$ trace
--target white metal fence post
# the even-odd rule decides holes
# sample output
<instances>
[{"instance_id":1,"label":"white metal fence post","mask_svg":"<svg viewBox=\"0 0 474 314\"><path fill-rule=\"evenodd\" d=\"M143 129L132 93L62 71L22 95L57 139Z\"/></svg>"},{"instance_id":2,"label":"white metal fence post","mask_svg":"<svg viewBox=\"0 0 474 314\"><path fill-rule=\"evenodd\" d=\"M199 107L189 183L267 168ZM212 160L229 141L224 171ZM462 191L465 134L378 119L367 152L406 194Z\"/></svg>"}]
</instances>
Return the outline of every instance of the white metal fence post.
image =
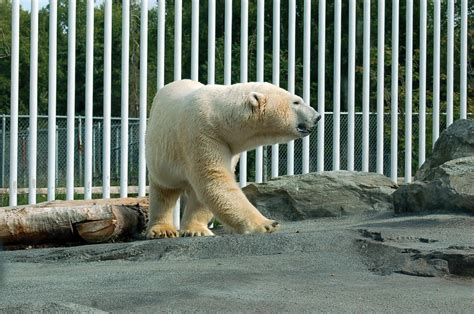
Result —
<instances>
[{"instance_id":1,"label":"white metal fence post","mask_svg":"<svg viewBox=\"0 0 474 314\"><path fill-rule=\"evenodd\" d=\"M412 87L413 43L413 0L407 0L406 13L406 67L405 65L406 73L405 96L405 175L404 182L407 183L411 182L412 168L412 137Z\"/></svg>"},{"instance_id":2,"label":"white metal fence post","mask_svg":"<svg viewBox=\"0 0 474 314\"><path fill-rule=\"evenodd\" d=\"M355 57L356 35L356 0L349 0L349 35L348 80L348 127L347 131L348 143L347 150L348 148L347 157L347 170L354 171L354 160L355 116Z\"/></svg>"},{"instance_id":3,"label":"white metal fence post","mask_svg":"<svg viewBox=\"0 0 474 314\"><path fill-rule=\"evenodd\" d=\"M56 130L56 83L57 61L57 0L50 0L49 7L50 12L49 21L49 61L48 68L49 66L48 85L48 194L47 199L50 201L55 199L56 177Z\"/></svg>"},{"instance_id":4,"label":"white metal fence post","mask_svg":"<svg viewBox=\"0 0 474 314\"><path fill-rule=\"evenodd\" d=\"M326 14L326 10L325 1L319 1L318 33L318 111L321 115L321 119L318 124L317 153L317 171L319 172L324 171L324 165L325 149L324 145L325 127L325 61L325 50Z\"/></svg>"},{"instance_id":5,"label":"white metal fence post","mask_svg":"<svg viewBox=\"0 0 474 314\"><path fill-rule=\"evenodd\" d=\"M227 85L231 84L231 73L232 67L231 69L232 47L232 0L226 0L225 5L225 31L224 64L224 84Z\"/></svg>"},{"instance_id":6,"label":"white metal fence post","mask_svg":"<svg viewBox=\"0 0 474 314\"><path fill-rule=\"evenodd\" d=\"M29 106L30 104L29 113L29 147L28 151L29 159L29 191L28 204L36 204L36 188L37 166L37 103L38 101L37 96L38 74L38 1L31 1L31 22L30 55L30 93Z\"/></svg>"},{"instance_id":7,"label":"white metal fence post","mask_svg":"<svg viewBox=\"0 0 474 314\"><path fill-rule=\"evenodd\" d=\"M85 189L84 194L84 199L92 199L92 138L93 116L93 49L94 39L93 35L94 31L94 0L88 0L87 3L86 32L86 78L85 121L85 151L84 180L84 185Z\"/></svg>"},{"instance_id":8,"label":"white metal fence post","mask_svg":"<svg viewBox=\"0 0 474 314\"><path fill-rule=\"evenodd\" d=\"M446 122L446 127L449 127L453 122L453 99L454 87L453 89L454 81L454 4L455 0L448 0L447 3L448 6L447 11L448 18L447 29L447 88L446 92L447 96Z\"/></svg>"},{"instance_id":9,"label":"white metal fence post","mask_svg":"<svg viewBox=\"0 0 474 314\"><path fill-rule=\"evenodd\" d=\"M66 186L66 199L70 200L74 199L74 151L75 137L74 139L75 131L75 68L76 56L75 52L76 46L76 0L69 0L68 7L68 50L67 95L67 163Z\"/></svg>"},{"instance_id":10,"label":"white metal fence post","mask_svg":"<svg viewBox=\"0 0 474 314\"><path fill-rule=\"evenodd\" d=\"M140 75L139 116L140 120L139 125L139 189L138 196L145 196L146 190L146 171L145 148L145 138L147 119L147 59L148 55L147 51L148 47L148 0L142 0L141 5L140 32Z\"/></svg>"},{"instance_id":11,"label":"white metal fence post","mask_svg":"<svg viewBox=\"0 0 474 314\"><path fill-rule=\"evenodd\" d=\"M216 16L216 4L215 0L209 0L208 13L208 84L215 84L215 38Z\"/></svg>"},{"instance_id":12,"label":"white metal fence post","mask_svg":"<svg viewBox=\"0 0 474 314\"><path fill-rule=\"evenodd\" d=\"M370 98L370 0L364 0L364 19L363 42L363 109L362 138L362 171L367 172L369 171L369 122Z\"/></svg>"},{"instance_id":13,"label":"white metal fence post","mask_svg":"<svg viewBox=\"0 0 474 314\"><path fill-rule=\"evenodd\" d=\"M441 5L440 0L434 0L434 21L433 58L433 106L432 113L433 117L432 138L432 142L433 148L435 143L439 136L439 129L440 121L439 123L440 101L440 39L441 17Z\"/></svg>"},{"instance_id":14,"label":"white metal fence post","mask_svg":"<svg viewBox=\"0 0 474 314\"><path fill-rule=\"evenodd\" d=\"M384 162L384 56L385 34L385 0L378 0L378 16L377 27L378 31L377 48L377 126L376 149L376 172L382 174L383 174Z\"/></svg>"},{"instance_id":15,"label":"white metal fence post","mask_svg":"<svg viewBox=\"0 0 474 314\"><path fill-rule=\"evenodd\" d=\"M182 60L182 0L175 0L175 18L174 23L175 27L174 32L174 80L181 80L182 74L181 64Z\"/></svg>"},{"instance_id":16,"label":"white metal fence post","mask_svg":"<svg viewBox=\"0 0 474 314\"><path fill-rule=\"evenodd\" d=\"M468 17L467 13L468 9L468 0L461 0L461 25L460 42L461 40L460 49L461 49L460 54L460 109L460 119L467 119L467 53L468 49L467 44L467 37Z\"/></svg>"},{"instance_id":17,"label":"white metal fence post","mask_svg":"<svg viewBox=\"0 0 474 314\"><path fill-rule=\"evenodd\" d=\"M165 46L165 12L166 0L159 0L158 3L158 14L157 37L157 90L161 89L164 85L165 81L164 80L164 75L165 67L164 69Z\"/></svg>"},{"instance_id":18,"label":"white metal fence post","mask_svg":"<svg viewBox=\"0 0 474 314\"><path fill-rule=\"evenodd\" d=\"M341 0L336 0L334 6L334 45L334 54L333 97L333 141L332 164L332 170L340 170L340 98L341 58L341 18L342 4Z\"/></svg>"},{"instance_id":19,"label":"white metal fence post","mask_svg":"<svg viewBox=\"0 0 474 314\"><path fill-rule=\"evenodd\" d=\"M129 0L123 0L122 5L122 44L121 67L121 132L120 152L121 156L120 163L120 197L128 197L128 160L129 138L129 112L128 108L129 104L129 50L130 42L129 44L130 28L130 4Z\"/></svg>"},{"instance_id":20,"label":"white metal fence post","mask_svg":"<svg viewBox=\"0 0 474 314\"><path fill-rule=\"evenodd\" d=\"M111 81L112 77L111 76L112 66L111 62L112 56L112 0L105 0L104 5L105 10L104 23L104 71L103 114L103 119L104 123L103 128L103 157L103 170L102 168L103 176L103 198L107 199L110 198L110 165L111 133L111 90L112 86Z\"/></svg>"},{"instance_id":21,"label":"white metal fence post","mask_svg":"<svg viewBox=\"0 0 474 314\"><path fill-rule=\"evenodd\" d=\"M191 52L191 79L197 81L199 80L199 0L192 0L192 19L191 42L192 47Z\"/></svg>"},{"instance_id":22,"label":"white metal fence post","mask_svg":"<svg viewBox=\"0 0 474 314\"><path fill-rule=\"evenodd\" d=\"M11 98L10 102L11 106L10 109L11 113L10 122L10 169L9 192L9 206L17 206L17 178L18 156L18 118L19 96L19 55L20 17L20 0L12 0L12 23L11 36L12 40L11 53Z\"/></svg>"},{"instance_id":23,"label":"white metal fence post","mask_svg":"<svg viewBox=\"0 0 474 314\"><path fill-rule=\"evenodd\" d=\"M398 67L399 33L399 0L392 0L392 54L391 77L391 171L390 176L393 182L397 182L398 176Z\"/></svg>"},{"instance_id":24,"label":"white metal fence post","mask_svg":"<svg viewBox=\"0 0 474 314\"><path fill-rule=\"evenodd\" d=\"M427 52L426 45L427 12L427 0L420 0L420 45L419 88L419 128L418 126L419 132L418 167L421 167L425 160L426 152L426 83L426 56Z\"/></svg>"}]
</instances>

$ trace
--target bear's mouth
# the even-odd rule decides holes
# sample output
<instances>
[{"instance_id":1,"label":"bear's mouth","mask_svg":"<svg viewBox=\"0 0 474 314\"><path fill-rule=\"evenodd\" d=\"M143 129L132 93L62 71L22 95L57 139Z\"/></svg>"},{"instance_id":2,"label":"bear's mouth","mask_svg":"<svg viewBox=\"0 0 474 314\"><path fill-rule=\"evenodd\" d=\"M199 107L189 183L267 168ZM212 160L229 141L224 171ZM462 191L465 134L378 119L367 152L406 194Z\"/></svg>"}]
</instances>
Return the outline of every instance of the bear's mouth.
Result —
<instances>
[{"instance_id":1,"label":"bear's mouth","mask_svg":"<svg viewBox=\"0 0 474 314\"><path fill-rule=\"evenodd\" d=\"M312 128L309 128L307 127L303 124L299 124L296 129L298 133L301 137L304 137L310 134L312 130Z\"/></svg>"}]
</instances>

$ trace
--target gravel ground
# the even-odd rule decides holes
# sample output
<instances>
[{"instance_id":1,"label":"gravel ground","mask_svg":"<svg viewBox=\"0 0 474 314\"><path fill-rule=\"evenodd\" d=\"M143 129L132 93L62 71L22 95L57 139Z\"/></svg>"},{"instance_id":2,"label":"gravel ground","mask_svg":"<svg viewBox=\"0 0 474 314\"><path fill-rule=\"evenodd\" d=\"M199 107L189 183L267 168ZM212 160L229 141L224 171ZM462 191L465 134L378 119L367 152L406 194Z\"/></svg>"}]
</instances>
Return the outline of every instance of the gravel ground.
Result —
<instances>
[{"instance_id":1,"label":"gravel ground","mask_svg":"<svg viewBox=\"0 0 474 314\"><path fill-rule=\"evenodd\" d=\"M147 312L364 312L397 312L401 313L438 312L472 313L474 306L474 216L439 215L395 217L388 214L369 215L322 219L297 222L284 222L279 233L263 235L234 235L224 234L209 238L189 238L154 240L60 248L50 248L19 251L7 251L0 253L0 312Z\"/></svg>"}]
</instances>

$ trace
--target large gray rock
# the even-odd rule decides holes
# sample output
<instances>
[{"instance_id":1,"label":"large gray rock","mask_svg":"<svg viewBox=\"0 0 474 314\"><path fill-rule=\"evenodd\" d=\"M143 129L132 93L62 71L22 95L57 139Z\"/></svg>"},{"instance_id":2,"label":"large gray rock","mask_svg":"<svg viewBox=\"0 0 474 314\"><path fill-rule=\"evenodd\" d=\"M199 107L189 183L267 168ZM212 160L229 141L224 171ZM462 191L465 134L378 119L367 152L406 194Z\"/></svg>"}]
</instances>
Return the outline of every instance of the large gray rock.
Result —
<instances>
[{"instance_id":1,"label":"large gray rock","mask_svg":"<svg viewBox=\"0 0 474 314\"><path fill-rule=\"evenodd\" d=\"M319 217L329 217L373 211L392 210L391 195L397 187L390 179L380 174L348 171L332 171L320 173L312 173L301 175L279 177L266 183L248 185L243 190L248 198L265 216L281 220L296 220Z\"/></svg>"},{"instance_id":2,"label":"large gray rock","mask_svg":"<svg viewBox=\"0 0 474 314\"><path fill-rule=\"evenodd\" d=\"M394 206L395 212L447 211L460 212L467 212L474 213L474 156L470 156L451 160L437 167L431 169L424 174L424 181L416 181L413 183L401 186L393 195Z\"/></svg>"},{"instance_id":3,"label":"large gray rock","mask_svg":"<svg viewBox=\"0 0 474 314\"><path fill-rule=\"evenodd\" d=\"M430 170L441 165L447 161L463 157L474 156L474 121L462 119L463 120L457 120L444 131L442 132L433 149L433 153L418 170L415 176L415 180L426 180L426 177Z\"/></svg>"}]
</instances>

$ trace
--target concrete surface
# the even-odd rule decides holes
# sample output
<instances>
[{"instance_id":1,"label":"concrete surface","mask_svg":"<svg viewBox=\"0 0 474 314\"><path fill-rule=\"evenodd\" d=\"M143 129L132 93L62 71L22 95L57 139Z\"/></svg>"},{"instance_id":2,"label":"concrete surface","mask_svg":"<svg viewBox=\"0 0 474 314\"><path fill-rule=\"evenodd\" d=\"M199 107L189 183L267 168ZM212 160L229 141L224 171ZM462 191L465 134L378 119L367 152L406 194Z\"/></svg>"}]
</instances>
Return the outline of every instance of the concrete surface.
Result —
<instances>
[{"instance_id":1,"label":"concrete surface","mask_svg":"<svg viewBox=\"0 0 474 314\"><path fill-rule=\"evenodd\" d=\"M282 223L279 233L263 235L233 235L223 234L210 238L182 238L82 246L78 247L38 249L22 251L3 251L0 255L3 264L0 268L0 312L135 312L336 312L369 312L426 313L441 312L472 313L474 306L474 216L437 215L394 217L390 214L367 215Z\"/></svg>"}]
</instances>

